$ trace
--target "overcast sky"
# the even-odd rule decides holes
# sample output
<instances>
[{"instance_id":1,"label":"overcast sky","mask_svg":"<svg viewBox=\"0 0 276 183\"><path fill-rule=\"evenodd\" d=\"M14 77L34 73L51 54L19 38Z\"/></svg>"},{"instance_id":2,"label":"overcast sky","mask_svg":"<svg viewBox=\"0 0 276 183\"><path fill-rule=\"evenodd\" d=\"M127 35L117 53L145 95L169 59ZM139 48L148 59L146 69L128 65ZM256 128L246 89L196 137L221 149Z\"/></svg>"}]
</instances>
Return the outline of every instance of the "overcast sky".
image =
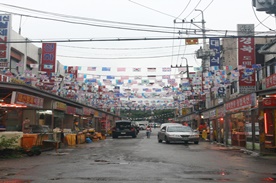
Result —
<instances>
[{"instance_id":1,"label":"overcast sky","mask_svg":"<svg viewBox=\"0 0 276 183\"><path fill-rule=\"evenodd\" d=\"M202 14L194 9L204 10L203 13L206 24L206 29L218 30L209 34L215 35L223 35L225 30L229 30L228 34L236 34L230 30L236 31L237 24L255 24L255 31L268 31L268 28L275 30L275 17L269 15L264 12L256 12L257 17L265 26L260 23L255 16L251 0L132 0L82 0L78 1L68 0L50 0L46 1L38 0L2 0L0 4L1 13L8 12L46 18L57 19L57 21L22 16L21 29L21 35L30 39L50 39L55 40L81 38L86 39L143 38L159 38L166 37L170 38L179 36L171 32L178 32L181 27L185 28L197 29L196 34L192 31L188 31L188 35L184 34L180 36L186 37L201 36L200 23L193 25L189 23L182 24L180 23L174 24L175 19L178 23L184 18L188 23L192 18L194 22L199 22L202 20ZM187 57L190 65L199 66L201 61L196 59L194 53L202 45L189 46L185 46L184 40L175 40L139 41L88 42L74 43L58 43L57 54L57 59L64 65L107 67L124 67L128 68L137 67L147 68L148 67L169 67L180 63L185 64L184 60L180 57ZM103 20L118 22L137 24L172 27L169 29L162 29L154 27L129 25L109 23L104 23ZM15 31L18 32L20 23L20 15L13 15L12 26ZM118 27L118 28L110 28L72 23L65 23L64 21L93 24ZM119 59L126 57L145 57L137 59ZM21 7L40 11L44 11L44 13L23 9ZM127 27L135 30L131 30L117 29L120 27ZM57 16L49 13L57 13L65 16ZM154 31L136 31L141 30L150 29ZM2 4L3 3L19 7L13 7ZM158 58L148 58L146 57L162 56ZM171 57L175 54L182 54L178 56ZM96 19L100 21L93 21L90 19Z\"/></svg>"}]
</instances>

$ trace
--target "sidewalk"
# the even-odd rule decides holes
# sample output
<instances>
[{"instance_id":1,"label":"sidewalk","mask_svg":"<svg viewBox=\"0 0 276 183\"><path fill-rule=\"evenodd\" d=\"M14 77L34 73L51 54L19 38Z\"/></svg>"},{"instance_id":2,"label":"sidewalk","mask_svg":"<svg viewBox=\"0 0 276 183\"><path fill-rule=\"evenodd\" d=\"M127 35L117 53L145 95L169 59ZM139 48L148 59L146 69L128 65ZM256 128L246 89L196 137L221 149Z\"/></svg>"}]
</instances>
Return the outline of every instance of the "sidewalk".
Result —
<instances>
[{"instance_id":1,"label":"sidewalk","mask_svg":"<svg viewBox=\"0 0 276 183\"><path fill-rule=\"evenodd\" d=\"M233 150L240 151L240 153L246 154L254 157L267 158L271 158L276 160L276 153L260 153L260 152L256 150L254 151L255 150L250 150L243 147L227 145L223 144L224 143L211 142L207 140L208 141L201 141L203 142L207 142L211 144L211 145L217 149L218 148L220 150Z\"/></svg>"}]
</instances>

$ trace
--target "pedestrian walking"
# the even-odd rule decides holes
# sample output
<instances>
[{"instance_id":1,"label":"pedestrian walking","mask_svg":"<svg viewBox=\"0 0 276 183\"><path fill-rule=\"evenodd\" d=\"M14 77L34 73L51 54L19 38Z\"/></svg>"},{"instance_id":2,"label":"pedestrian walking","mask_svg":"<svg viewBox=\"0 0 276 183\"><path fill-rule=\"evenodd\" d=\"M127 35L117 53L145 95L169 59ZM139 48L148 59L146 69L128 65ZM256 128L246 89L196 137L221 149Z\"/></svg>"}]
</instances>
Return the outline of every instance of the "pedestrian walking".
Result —
<instances>
[{"instance_id":1,"label":"pedestrian walking","mask_svg":"<svg viewBox=\"0 0 276 183\"><path fill-rule=\"evenodd\" d=\"M152 131L150 126L148 125L146 129L146 134L147 138L151 138L150 137Z\"/></svg>"},{"instance_id":2,"label":"pedestrian walking","mask_svg":"<svg viewBox=\"0 0 276 183\"><path fill-rule=\"evenodd\" d=\"M24 121L22 123L22 132L25 133L31 133L32 132L32 128L30 126L30 122L29 118L26 117Z\"/></svg>"}]
</instances>

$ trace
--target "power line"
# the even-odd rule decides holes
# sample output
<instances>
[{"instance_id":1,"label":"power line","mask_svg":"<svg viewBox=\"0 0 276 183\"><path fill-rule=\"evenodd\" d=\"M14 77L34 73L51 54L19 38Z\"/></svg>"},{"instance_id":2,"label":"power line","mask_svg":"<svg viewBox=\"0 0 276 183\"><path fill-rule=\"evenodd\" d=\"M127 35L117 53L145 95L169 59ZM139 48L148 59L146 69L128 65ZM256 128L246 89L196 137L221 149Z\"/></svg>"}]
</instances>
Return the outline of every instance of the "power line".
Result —
<instances>
[{"instance_id":1,"label":"power line","mask_svg":"<svg viewBox=\"0 0 276 183\"><path fill-rule=\"evenodd\" d=\"M272 31L274 30L270 28L264 24L262 24L264 23L260 21L255 11L253 6L252 5L252 9L254 13L255 17L259 22L261 24L265 27L271 31Z\"/></svg>"},{"instance_id":2,"label":"power line","mask_svg":"<svg viewBox=\"0 0 276 183\"><path fill-rule=\"evenodd\" d=\"M179 32L170 32L154 30L146 29L138 29L126 27L121 27L104 25L96 24L92 24L81 22L76 22L72 21L55 19L51 18L41 17L23 14L16 13L7 11L0 11L2 12L16 15L21 16L29 17L30 18L43 19L53 21L57 21L67 23L77 24L82 25L92 26L99 27L112 28L119 29L132 30L137 31L154 32L163 33L167 33L171 34L171 33L175 34L179 34ZM162 28L175 29L175 26L174 28L172 27L159 26L149 25L135 24L129 23L117 22L119 25L119 23L124 24L140 26L146 26L158 28ZM229 32L236 33L239 31L229 30L221 30L207 29L205 30L209 32L211 31L218 32L222 32L223 35L226 31ZM275 32L271 32L267 31L266 32L262 31L257 31L254 33L258 34L262 34L269 33L273 34ZM189 28L191 29L185 29L188 30L196 32L200 32L203 30L201 29L193 29ZM177 26L177 29L184 29L182 28L178 28ZM100 21L104 21L106 20L97 20ZM113 21L105 21L107 22L111 22ZM273 30L272 30L270 31L275 31Z\"/></svg>"},{"instance_id":3,"label":"power line","mask_svg":"<svg viewBox=\"0 0 276 183\"><path fill-rule=\"evenodd\" d=\"M25 10L30 11L51 15L57 16L65 18L72 18L80 20L85 20L101 22L117 24L122 24L126 25L139 26L150 27L166 29L182 29L183 31L183 27L181 28L172 27L164 26L151 25L145 24L138 24L134 23L118 22L114 21L97 19L84 17L74 16L63 14L56 13L44 11L21 7L7 4L3 3L0 3L0 5L9 6L7 7L12 7ZM212 0L203 11L207 9L213 2L213 0ZM188 30L201 31L201 29L194 29L188 28L190 29L185 29ZM209 31L221 31L225 32L227 30L214 30L210 29ZM28 16L32 17L29 15L25 15L21 14L13 13L14 14L22 16ZM236 32L238 31L234 31L228 30L228 32ZM196 7L198 6L200 2L199 2ZM7 13L11 13L13 12L9 12ZM4 10L3 12L5 12ZM75 23L74 21L73 23Z\"/></svg>"},{"instance_id":4,"label":"power line","mask_svg":"<svg viewBox=\"0 0 276 183\"><path fill-rule=\"evenodd\" d=\"M215 0L212 0L202 11L204 12L213 2ZM194 19L201 15L201 13L199 14L192 19Z\"/></svg>"},{"instance_id":5,"label":"power line","mask_svg":"<svg viewBox=\"0 0 276 183\"><path fill-rule=\"evenodd\" d=\"M188 19L186 18L189 17L191 15L201 2L201 0L199 0L197 4L194 8L184 19Z\"/></svg>"},{"instance_id":6,"label":"power line","mask_svg":"<svg viewBox=\"0 0 276 183\"><path fill-rule=\"evenodd\" d=\"M105 59L109 60L114 59L118 60L127 59L145 59L156 58L160 58L169 57L183 55L181 54L176 54L172 55L162 55L156 56L140 57L91 57L75 56L70 56L62 55L58 55L56 56L68 58L85 59L92 59L105 60ZM196 53L186 53L188 54L184 54L187 55L193 55Z\"/></svg>"},{"instance_id":7,"label":"power line","mask_svg":"<svg viewBox=\"0 0 276 183\"><path fill-rule=\"evenodd\" d=\"M139 31L148 32L161 33L174 34L178 34L178 32L173 32L157 30L147 29L139 29L128 27L111 26L107 25L94 24L81 22L77 22L65 20L62 20L51 18L42 17L29 15L20 14L6 11L1 11L3 12L11 14L13 14L21 16L21 15L26 17L30 17L32 18L48 20L61 22L66 23L70 23L82 25L92 26L97 27L110 28L126 30Z\"/></svg>"},{"instance_id":8,"label":"power line","mask_svg":"<svg viewBox=\"0 0 276 183\"><path fill-rule=\"evenodd\" d=\"M153 27L154 28L172 29L173 29L173 27L163 26L152 25L144 24L131 23L121 22L106 20L97 19L84 17L74 16L63 14L56 13L44 11L31 9L17 6L1 3L0 4L1 5L12 7L29 11L41 13L48 15L52 15L65 18L71 18L79 20L84 20L100 22L118 24L128 25L135 26Z\"/></svg>"},{"instance_id":9,"label":"power line","mask_svg":"<svg viewBox=\"0 0 276 183\"><path fill-rule=\"evenodd\" d=\"M148 41L167 40L179 39L178 40L184 39L182 40L189 39L202 39L202 37L201 37L195 36L197 37L174 37L176 38L168 37L154 37L134 38L109 38L103 39L105 38L99 39L101 38L97 38L69 39L37 39L29 40L31 39L23 40L13 40L2 42L4 41L0 41L0 43L36 43L55 42L99 42L111 42L116 41L120 42L125 41ZM260 38L275 38L275 35L257 36L233 36L235 35L227 36L221 36L213 35L211 36L206 36L206 38L239 38L243 37Z\"/></svg>"},{"instance_id":10,"label":"power line","mask_svg":"<svg viewBox=\"0 0 276 183\"><path fill-rule=\"evenodd\" d=\"M160 47L162 46L158 47L137 47L133 48L135 47L131 48L116 48L100 47L87 47L77 46L61 45L60 44L57 46L62 47L75 48L86 49L101 50L137 50L152 49L160 49L167 48L180 47L178 46L164 46ZM186 48L186 45L180 45L181 47L185 46Z\"/></svg>"},{"instance_id":11,"label":"power line","mask_svg":"<svg viewBox=\"0 0 276 183\"><path fill-rule=\"evenodd\" d=\"M191 1L192 0L189 0L188 4L186 6L183 10L178 16L176 19L178 19L184 12L188 7Z\"/></svg>"},{"instance_id":12,"label":"power line","mask_svg":"<svg viewBox=\"0 0 276 183\"><path fill-rule=\"evenodd\" d=\"M176 19L178 19L176 17L168 14L160 11L146 6L139 3L135 2L131 0L128 0L131 2L138 5L151 10L159 13L173 18Z\"/></svg>"}]
</instances>

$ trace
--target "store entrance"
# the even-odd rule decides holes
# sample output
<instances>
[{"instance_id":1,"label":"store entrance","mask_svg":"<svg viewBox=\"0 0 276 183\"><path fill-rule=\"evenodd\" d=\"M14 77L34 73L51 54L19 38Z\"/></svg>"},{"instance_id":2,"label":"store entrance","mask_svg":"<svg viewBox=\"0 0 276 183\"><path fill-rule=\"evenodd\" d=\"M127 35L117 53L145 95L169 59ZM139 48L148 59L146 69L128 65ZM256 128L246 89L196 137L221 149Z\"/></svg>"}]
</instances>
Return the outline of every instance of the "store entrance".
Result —
<instances>
[{"instance_id":1,"label":"store entrance","mask_svg":"<svg viewBox=\"0 0 276 183\"><path fill-rule=\"evenodd\" d=\"M275 131L275 124L276 110L274 109L265 109L264 112L264 122L265 140L265 148L269 149L270 148L276 148L275 139L276 138Z\"/></svg>"}]
</instances>

